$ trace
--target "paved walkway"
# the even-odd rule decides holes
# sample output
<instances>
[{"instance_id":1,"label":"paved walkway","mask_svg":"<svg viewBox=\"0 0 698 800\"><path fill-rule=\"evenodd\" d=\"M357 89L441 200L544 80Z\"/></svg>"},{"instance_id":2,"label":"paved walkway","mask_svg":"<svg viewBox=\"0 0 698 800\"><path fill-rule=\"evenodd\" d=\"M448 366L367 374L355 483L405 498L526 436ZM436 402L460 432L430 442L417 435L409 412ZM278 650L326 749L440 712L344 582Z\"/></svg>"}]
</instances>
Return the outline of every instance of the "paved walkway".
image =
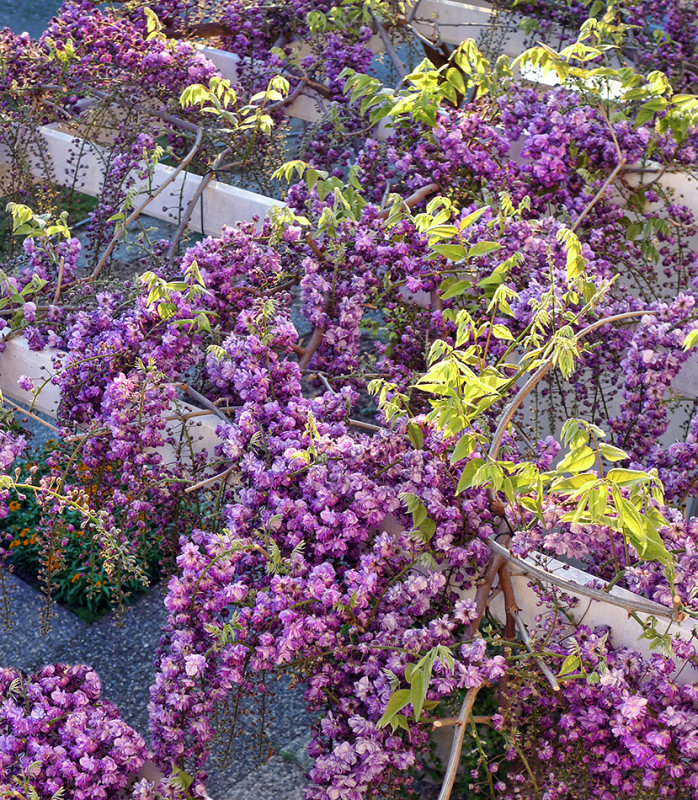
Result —
<instances>
[{"instance_id":1,"label":"paved walkway","mask_svg":"<svg viewBox=\"0 0 698 800\"><path fill-rule=\"evenodd\" d=\"M21 33L27 31L34 38L38 37L45 29L47 24L61 5L61 0L0 0L0 28L9 27L14 33Z\"/></svg>"}]
</instances>

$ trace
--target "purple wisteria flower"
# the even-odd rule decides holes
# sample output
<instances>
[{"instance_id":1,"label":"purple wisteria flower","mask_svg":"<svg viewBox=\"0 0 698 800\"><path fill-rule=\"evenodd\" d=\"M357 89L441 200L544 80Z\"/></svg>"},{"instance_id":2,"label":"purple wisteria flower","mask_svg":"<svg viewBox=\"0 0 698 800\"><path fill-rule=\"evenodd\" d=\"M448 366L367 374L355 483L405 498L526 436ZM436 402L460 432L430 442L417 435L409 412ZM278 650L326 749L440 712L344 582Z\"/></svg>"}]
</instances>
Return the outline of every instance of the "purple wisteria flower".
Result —
<instances>
[{"instance_id":1,"label":"purple wisteria flower","mask_svg":"<svg viewBox=\"0 0 698 800\"><path fill-rule=\"evenodd\" d=\"M31 788L41 800L50 800L59 789L75 800L117 800L144 763L148 754L142 737L122 720L116 707L101 697L101 685L96 673L88 666L56 664L44 667L32 676L10 668L0 669L0 792L18 792L22 795Z\"/></svg>"}]
</instances>

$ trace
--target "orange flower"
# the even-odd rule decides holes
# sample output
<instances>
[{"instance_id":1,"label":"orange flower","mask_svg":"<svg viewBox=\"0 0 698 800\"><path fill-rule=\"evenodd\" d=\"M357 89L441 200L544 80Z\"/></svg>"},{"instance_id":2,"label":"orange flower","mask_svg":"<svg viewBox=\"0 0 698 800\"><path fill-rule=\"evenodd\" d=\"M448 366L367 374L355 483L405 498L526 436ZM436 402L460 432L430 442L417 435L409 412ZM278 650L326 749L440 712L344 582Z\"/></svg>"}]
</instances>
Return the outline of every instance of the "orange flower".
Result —
<instances>
[{"instance_id":1,"label":"orange flower","mask_svg":"<svg viewBox=\"0 0 698 800\"><path fill-rule=\"evenodd\" d=\"M58 558L52 553L47 560L45 565L48 572L52 573L57 570L60 566L60 562Z\"/></svg>"},{"instance_id":2,"label":"orange flower","mask_svg":"<svg viewBox=\"0 0 698 800\"><path fill-rule=\"evenodd\" d=\"M18 500L14 500L9 503L9 510L12 511L16 511L20 509L21 508L21 504Z\"/></svg>"}]
</instances>

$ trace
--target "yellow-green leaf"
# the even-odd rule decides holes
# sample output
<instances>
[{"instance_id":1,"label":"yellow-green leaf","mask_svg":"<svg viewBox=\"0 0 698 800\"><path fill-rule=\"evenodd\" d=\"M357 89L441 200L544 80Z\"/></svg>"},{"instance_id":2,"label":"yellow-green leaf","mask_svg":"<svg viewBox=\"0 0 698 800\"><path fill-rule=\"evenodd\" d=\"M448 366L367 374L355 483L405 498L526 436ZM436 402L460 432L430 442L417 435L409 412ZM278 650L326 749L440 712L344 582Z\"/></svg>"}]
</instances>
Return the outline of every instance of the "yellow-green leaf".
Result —
<instances>
[{"instance_id":1,"label":"yellow-green leaf","mask_svg":"<svg viewBox=\"0 0 698 800\"><path fill-rule=\"evenodd\" d=\"M492 335L496 338L502 340L512 340L515 338L506 326L499 324L497 324L492 327Z\"/></svg>"},{"instance_id":2,"label":"yellow-green leaf","mask_svg":"<svg viewBox=\"0 0 698 800\"><path fill-rule=\"evenodd\" d=\"M472 281L468 279L453 281L441 294L441 299L443 300L461 296L472 287Z\"/></svg>"},{"instance_id":3,"label":"yellow-green leaf","mask_svg":"<svg viewBox=\"0 0 698 800\"><path fill-rule=\"evenodd\" d=\"M614 468L609 470L606 476L609 481L623 487L636 485L647 480L647 474L638 470L619 468Z\"/></svg>"},{"instance_id":4,"label":"yellow-green leaf","mask_svg":"<svg viewBox=\"0 0 698 800\"><path fill-rule=\"evenodd\" d=\"M684 339L683 347L684 351L694 347L698 344L698 328L689 332Z\"/></svg>"},{"instance_id":5,"label":"yellow-green leaf","mask_svg":"<svg viewBox=\"0 0 698 800\"><path fill-rule=\"evenodd\" d=\"M579 655L574 653L566 657L558 674L560 678L568 677L579 669L581 665L581 661Z\"/></svg>"},{"instance_id":6,"label":"yellow-green leaf","mask_svg":"<svg viewBox=\"0 0 698 800\"><path fill-rule=\"evenodd\" d=\"M461 71L454 67L450 67L446 72L446 79L460 94L465 95L466 91L466 88Z\"/></svg>"},{"instance_id":7,"label":"yellow-green leaf","mask_svg":"<svg viewBox=\"0 0 698 800\"><path fill-rule=\"evenodd\" d=\"M571 451L560 464L558 468L560 472L570 472L574 473L583 472L591 468L596 459L594 451L589 447L585 445Z\"/></svg>"},{"instance_id":8,"label":"yellow-green leaf","mask_svg":"<svg viewBox=\"0 0 698 800\"><path fill-rule=\"evenodd\" d=\"M600 443L599 448L603 456L609 461L613 462L623 460L628 458L628 454L623 450L607 443Z\"/></svg>"},{"instance_id":9,"label":"yellow-green leaf","mask_svg":"<svg viewBox=\"0 0 698 800\"><path fill-rule=\"evenodd\" d=\"M588 484L593 483L597 480L597 476L591 473L575 474L574 476L561 481L557 481L551 485L550 491L564 493L575 494L588 485Z\"/></svg>"},{"instance_id":10,"label":"yellow-green leaf","mask_svg":"<svg viewBox=\"0 0 698 800\"><path fill-rule=\"evenodd\" d=\"M462 219L458 224L458 226L461 231L464 230L478 220L490 207L489 206L485 206L472 212Z\"/></svg>"}]
</instances>

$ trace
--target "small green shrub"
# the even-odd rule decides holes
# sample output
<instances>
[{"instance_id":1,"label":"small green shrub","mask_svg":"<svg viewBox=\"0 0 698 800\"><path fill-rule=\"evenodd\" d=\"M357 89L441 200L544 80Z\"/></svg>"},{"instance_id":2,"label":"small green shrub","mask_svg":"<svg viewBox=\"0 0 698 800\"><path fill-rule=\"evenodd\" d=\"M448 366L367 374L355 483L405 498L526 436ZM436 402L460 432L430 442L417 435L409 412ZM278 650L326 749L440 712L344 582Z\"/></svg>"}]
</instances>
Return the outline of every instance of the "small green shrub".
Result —
<instances>
[{"instance_id":1,"label":"small green shrub","mask_svg":"<svg viewBox=\"0 0 698 800\"><path fill-rule=\"evenodd\" d=\"M33 494L20 495L14 491L9 504L9 515L0 521L0 529L5 535L7 562L19 576L36 586L42 586L56 602L66 606L83 619L90 623L120 603L132 601L147 588L136 578L121 580L118 575L108 575L99 552L99 543L81 524L81 515L73 509L67 509L49 519ZM151 583L160 577L160 544L163 532L148 530L138 535L145 549L146 576ZM36 467L34 475L39 477L46 472L45 463L50 454L62 444L50 439L44 446L34 449L19 466L24 473ZM75 473L85 480L87 471L79 464Z\"/></svg>"}]
</instances>

